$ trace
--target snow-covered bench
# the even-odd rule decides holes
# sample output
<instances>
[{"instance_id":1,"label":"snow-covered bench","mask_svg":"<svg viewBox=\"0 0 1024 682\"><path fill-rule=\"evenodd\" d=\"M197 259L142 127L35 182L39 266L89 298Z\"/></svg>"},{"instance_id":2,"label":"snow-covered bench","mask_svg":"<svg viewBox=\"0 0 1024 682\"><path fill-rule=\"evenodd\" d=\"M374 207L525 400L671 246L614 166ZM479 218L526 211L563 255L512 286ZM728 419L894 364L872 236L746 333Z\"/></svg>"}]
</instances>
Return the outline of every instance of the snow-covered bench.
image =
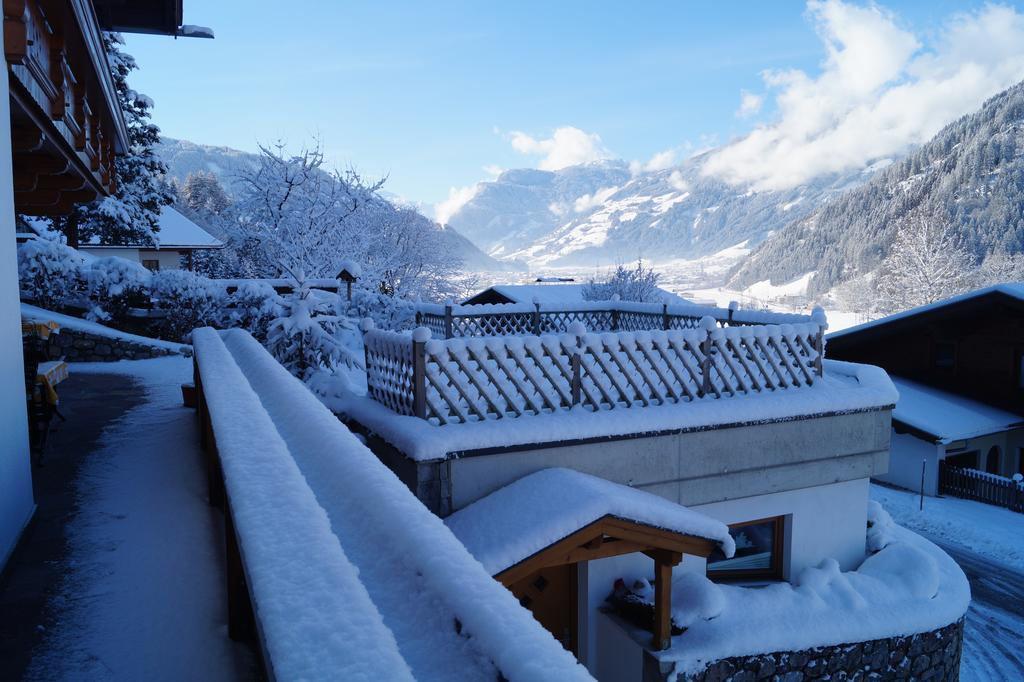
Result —
<instances>
[{"instance_id":1,"label":"snow-covered bench","mask_svg":"<svg viewBox=\"0 0 1024 682\"><path fill-rule=\"evenodd\" d=\"M217 499L217 483L222 480L227 528L232 632L243 633L247 606L250 602L266 668L272 679L462 679L559 680L590 679L587 673L467 551L440 519L429 512L398 479L309 392L244 331L201 329L193 333L200 418L211 463L211 499Z\"/></svg>"}]
</instances>

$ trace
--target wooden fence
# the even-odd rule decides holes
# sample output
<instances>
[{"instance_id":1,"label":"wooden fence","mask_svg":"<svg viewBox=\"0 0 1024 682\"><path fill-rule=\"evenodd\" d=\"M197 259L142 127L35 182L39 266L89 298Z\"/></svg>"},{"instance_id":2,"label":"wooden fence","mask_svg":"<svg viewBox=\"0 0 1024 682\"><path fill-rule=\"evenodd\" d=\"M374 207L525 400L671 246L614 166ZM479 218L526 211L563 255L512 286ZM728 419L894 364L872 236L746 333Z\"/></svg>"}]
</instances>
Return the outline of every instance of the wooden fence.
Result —
<instances>
[{"instance_id":1,"label":"wooden fence","mask_svg":"<svg viewBox=\"0 0 1024 682\"><path fill-rule=\"evenodd\" d=\"M579 407L591 411L721 398L810 386L823 374L823 325L814 322L780 325L720 327L715 319L705 315L696 329L587 333L578 322L563 334L434 340L426 327L407 334L373 329L371 323L363 326L369 396L397 413L416 416L439 425L561 412Z\"/></svg>"},{"instance_id":2,"label":"wooden fence","mask_svg":"<svg viewBox=\"0 0 1024 682\"><path fill-rule=\"evenodd\" d=\"M824 312L817 308L813 316L752 310L738 310L735 305L725 308L685 304L642 303L623 301L600 301L559 306L534 304L448 305L419 304L416 314L416 324L428 328L435 337L447 339L462 337L530 335L565 333L573 323L580 323L593 332L695 329L704 317L711 317L724 326L804 323L814 321L824 324Z\"/></svg>"},{"instance_id":3,"label":"wooden fence","mask_svg":"<svg viewBox=\"0 0 1024 682\"><path fill-rule=\"evenodd\" d=\"M1024 484L1015 480L978 470L947 465L945 461L941 461L939 471L939 493L978 501L1024 513Z\"/></svg>"}]
</instances>

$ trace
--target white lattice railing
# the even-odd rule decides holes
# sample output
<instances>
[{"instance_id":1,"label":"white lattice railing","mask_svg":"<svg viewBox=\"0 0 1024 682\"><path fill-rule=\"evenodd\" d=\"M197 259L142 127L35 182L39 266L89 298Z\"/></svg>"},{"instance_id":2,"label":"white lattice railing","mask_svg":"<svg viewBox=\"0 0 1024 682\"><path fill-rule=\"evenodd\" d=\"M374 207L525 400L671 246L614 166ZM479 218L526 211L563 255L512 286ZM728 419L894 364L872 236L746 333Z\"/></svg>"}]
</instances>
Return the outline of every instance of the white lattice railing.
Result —
<instances>
[{"instance_id":1,"label":"white lattice railing","mask_svg":"<svg viewBox=\"0 0 1024 682\"><path fill-rule=\"evenodd\" d=\"M822 376L824 317L797 324L721 327L712 317L704 317L696 329L587 333L579 323L572 324L565 334L443 339L432 339L429 329L419 328L410 335L364 328L369 396L400 414L417 416L440 425L567 411L579 407L592 411L683 402L793 389L811 385Z\"/></svg>"},{"instance_id":2,"label":"white lattice railing","mask_svg":"<svg viewBox=\"0 0 1024 682\"><path fill-rule=\"evenodd\" d=\"M804 323L812 321L812 316L768 311L740 310L733 304L726 308L685 304L641 303L626 301L600 301L559 305L531 303L524 304L453 305L419 304L416 314L416 323L429 329L434 336L447 339L463 337L529 335L565 333L573 323L580 323L593 332L696 329L704 317L711 317L724 326Z\"/></svg>"}]
</instances>

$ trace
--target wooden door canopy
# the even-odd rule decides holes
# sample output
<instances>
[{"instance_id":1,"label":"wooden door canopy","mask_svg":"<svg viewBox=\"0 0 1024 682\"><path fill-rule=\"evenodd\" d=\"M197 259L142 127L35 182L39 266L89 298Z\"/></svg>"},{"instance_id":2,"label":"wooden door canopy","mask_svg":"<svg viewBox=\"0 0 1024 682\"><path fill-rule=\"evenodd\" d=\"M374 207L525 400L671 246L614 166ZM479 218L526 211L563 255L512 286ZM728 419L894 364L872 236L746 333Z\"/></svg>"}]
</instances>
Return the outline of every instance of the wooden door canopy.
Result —
<instances>
[{"instance_id":1,"label":"wooden door canopy","mask_svg":"<svg viewBox=\"0 0 1024 682\"><path fill-rule=\"evenodd\" d=\"M718 544L705 538L682 534L610 515L606 515L522 561L498 573L495 578L508 587L542 568L640 552L671 566L681 563L683 553L707 558Z\"/></svg>"}]
</instances>

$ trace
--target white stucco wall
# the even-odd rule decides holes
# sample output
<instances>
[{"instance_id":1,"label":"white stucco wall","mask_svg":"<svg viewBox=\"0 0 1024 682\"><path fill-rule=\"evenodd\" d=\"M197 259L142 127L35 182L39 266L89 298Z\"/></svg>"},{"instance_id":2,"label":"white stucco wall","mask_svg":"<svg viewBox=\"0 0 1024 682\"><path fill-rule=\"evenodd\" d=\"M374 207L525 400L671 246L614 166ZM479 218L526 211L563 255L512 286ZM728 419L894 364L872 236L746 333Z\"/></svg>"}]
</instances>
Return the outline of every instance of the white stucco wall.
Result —
<instances>
[{"instance_id":1,"label":"white stucco wall","mask_svg":"<svg viewBox=\"0 0 1024 682\"><path fill-rule=\"evenodd\" d=\"M889 468L888 473L875 476L878 480L917 492L921 487L922 462L925 464L925 494L932 496L937 495L938 463L943 447L909 434L898 434L894 432L891 437L891 444Z\"/></svg>"},{"instance_id":2,"label":"white stucco wall","mask_svg":"<svg viewBox=\"0 0 1024 682\"><path fill-rule=\"evenodd\" d=\"M142 250L135 248L90 248L86 246L79 249L83 252L88 253L96 257L118 257L141 263L145 260L155 259L159 261L161 270L176 269L181 269L181 251L169 249L151 250Z\"/></svg>"},{"instance_id":3,"label":"white stucco wall","mask_svg":"<svg viewBox=\"0 0 1024 682\"><path fill-rule=\"evenodd\" d=\"M20 313L18 289L14 213L8 81L5 75L0 86L0 168L0 434L4 434L0 442L0 569L4 565L34 509L28 441L23 362L20 329Z\"/></svg>"}]
</instances>

